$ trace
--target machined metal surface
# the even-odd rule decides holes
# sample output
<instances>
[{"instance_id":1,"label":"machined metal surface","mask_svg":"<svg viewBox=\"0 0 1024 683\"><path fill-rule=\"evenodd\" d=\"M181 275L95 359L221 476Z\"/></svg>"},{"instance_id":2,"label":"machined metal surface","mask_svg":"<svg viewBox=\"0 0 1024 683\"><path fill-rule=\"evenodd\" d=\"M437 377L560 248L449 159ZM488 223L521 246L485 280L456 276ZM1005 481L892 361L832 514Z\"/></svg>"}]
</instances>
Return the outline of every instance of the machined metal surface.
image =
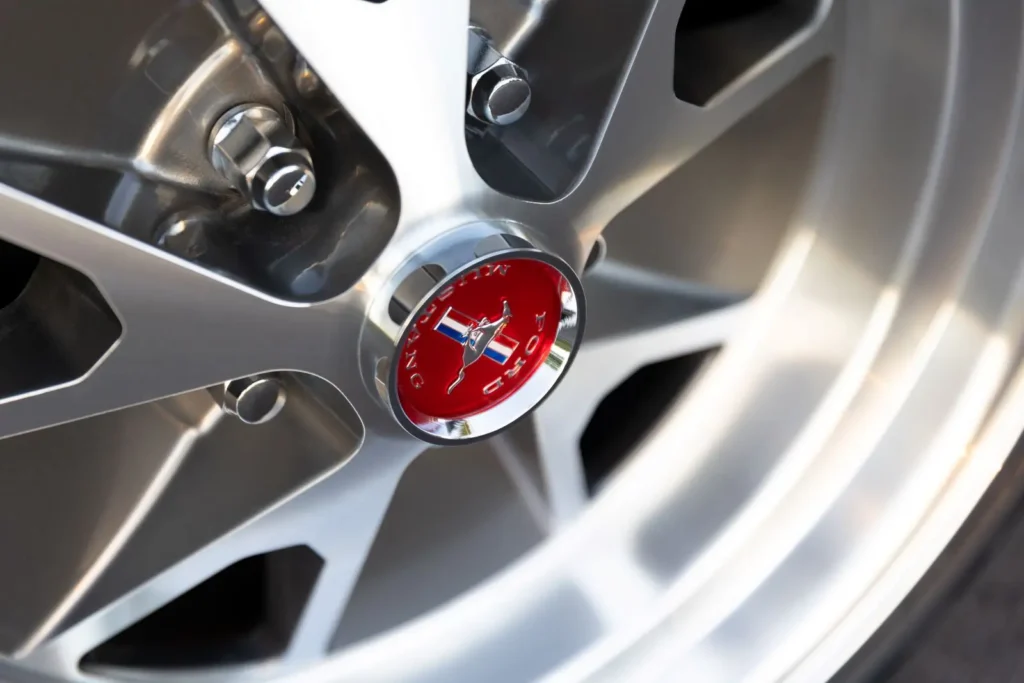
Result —
<instances>
[{"instance_id":1,"label":"machined metal surface","mask_svg":"<svg viewBox=\"0 0 1024 683\"><path fill-rule=\"evenodd\" d=\"M708 681L824 681L889 613L951 536L1024 428L1024 383L1016 367L1024 332L1020 214L1022 7L1001 0L820 2L811 20L700 106L681 102L672 92L674 39L683 0L658 0L648 5L608 110L585 113L602 121L572 189L548 203L517 200L483 183L464 145L467 0L322 3L317 0L267 0L265 8L391 167L402 202L397 224L374 262L337 296L295 303L181 259L15 189L0 188L0 237L88 275L123 323L122 336L95 368L74 382L0 399L0 435L45 439L60 422L66 429L152 409L154 400L273 370L299 370L328 380L304 403L290 399L277 420L254 427L223 419L205 389L196 414L174 407L163 434L168 444L198 437L206 425L233 425L249 447L291 413L327 454L283 488L245 498L235 467L215 481L245 500L226 512L212 496L187 495L209 476L191 476L166 510L192 510L189 525L150 512L174 460L157 453L126 461L111 449L95 451L119 475L91 496L61 479L82 515L105 511L96 546L62 543L59 575L37 573L32 562L0 564L2 586L25 586L1 613L2 676L13 681L181 677L178 673L79 669L84 653L223 568L256 553L302 544L325 561L286 652L277 660L213 672L187 672L197 680L661 680L685 669ZM422 450L381 403L363 352L375 328L364 321L397 273L438 238L478 221L507 221L580 272L600 234L618 216L627 222L607 232L607 256L587 274L589 337L558 390L525 423L535 460L511 432L489 442L548 539L518 561L416 619L335 652L348 602L400 477ZM720 345L721 352L592 501L588 501L578 456L578 438L602 396L643 365ZM671 211L671 185L696 161L736 186L735 214L701 213L735 238L756 237L775 258L737 257L733 241L698 234L691 254L670 225L663 241L625 243L656 216L687 220L685 203ZM728 172L788 119L821 133L817 145L769 164L761 175ZM145 523L160 529L202 530L158 563L151 551L122 555L126 540L161 547ZM802 110L820 112L820 127L763 108L814 91L825 97ZM58 497L29 511L66 530ZM774 177L792 184L787 201L758 194ZM544 55L542 25L522 49ZM828 78L825 89L808 87L807 76ZM649 191L661 206L642 206Z\"/></svg>"},{"instance_id":2,"label":"machined metal surface","mask_svg":"<svg viewBox=\"0 0 1024 683\"><path fill-rule=\"evenodd\" d=\"M471 14L474 23L487 27L498 50L513 58L541 23L545 12L553 3L549 0L494 0L496 1L472 3Z\"/></svg>"}]
</instances>

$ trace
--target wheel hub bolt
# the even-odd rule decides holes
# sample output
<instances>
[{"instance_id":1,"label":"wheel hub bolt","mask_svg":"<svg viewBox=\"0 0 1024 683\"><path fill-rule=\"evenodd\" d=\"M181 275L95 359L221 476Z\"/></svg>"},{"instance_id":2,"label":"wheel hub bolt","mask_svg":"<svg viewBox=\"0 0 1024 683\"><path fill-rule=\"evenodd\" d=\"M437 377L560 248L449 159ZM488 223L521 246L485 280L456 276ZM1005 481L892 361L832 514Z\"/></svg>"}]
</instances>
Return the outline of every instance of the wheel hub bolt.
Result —
<instances>
[{"instance_id":1,"label":"wheel hub bolt","mask_svg":"<svg viewBox=\"0 0 1024 683\"><path fill-rule=\"evenodd\" d=\"M529 107L532 95L531 87L527 79L527 71L507 58L495 48L486 33L480 28L473 26L469 30L468 74L469 78L469 100L467 111L472 117L486 124L505 126L520 120Z\"/></svg>"},{"instance_id":2,"label":"wheel hub bolt","mask_svg":"<svg viewBox=\"0 0 1024 683\"><path fill-rule=\"evenodd\" d=\"M250 200L255 208L280 216L294 215L307 207L315 194L316 182L310 154L296 138L290 115L286 118L270 107L256 104L243 104L228 110L213 127L209 140L209 156L214 167Z\"/></svg>"},{"instance_id":3,"label":"wheel hub bolt","mask_svg":"<svg viewBox=\"0 0 1024 683\"><path fill-rule=\"evenodd\" d=\"M263 375L238 379L226 382L224 386L222 408L228 413L234 415L247 424L262 424L274 418L285 407L286 395L284 384L277 376Z\"/></svg>"}]
</instances>

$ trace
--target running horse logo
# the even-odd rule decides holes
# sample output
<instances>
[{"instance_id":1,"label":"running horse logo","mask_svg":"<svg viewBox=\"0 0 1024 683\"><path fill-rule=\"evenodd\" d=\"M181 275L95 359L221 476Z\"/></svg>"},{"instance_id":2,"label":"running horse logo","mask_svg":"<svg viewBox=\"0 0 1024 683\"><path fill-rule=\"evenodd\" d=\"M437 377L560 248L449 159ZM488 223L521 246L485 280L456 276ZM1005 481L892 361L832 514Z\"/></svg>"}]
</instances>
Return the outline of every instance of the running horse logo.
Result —
<instances>
[{"instance_id":1,"label":"running horse logo","mask_svg":"<svg viewBox=\"0 0 1024 683\"><path fill-rule=\"evenodd\" d=\"M435 330L463 345L462 365L456 378L446 391L450 394L464 380L467 368L484 356L501 365L505 364L518 346L518 342L502 333L512 316L508 302L502 301L503 310L500 318L490 323L486 317L478 321L467 315L452 308L448 309L435 326Z\"/></svg>"}]
</instances>

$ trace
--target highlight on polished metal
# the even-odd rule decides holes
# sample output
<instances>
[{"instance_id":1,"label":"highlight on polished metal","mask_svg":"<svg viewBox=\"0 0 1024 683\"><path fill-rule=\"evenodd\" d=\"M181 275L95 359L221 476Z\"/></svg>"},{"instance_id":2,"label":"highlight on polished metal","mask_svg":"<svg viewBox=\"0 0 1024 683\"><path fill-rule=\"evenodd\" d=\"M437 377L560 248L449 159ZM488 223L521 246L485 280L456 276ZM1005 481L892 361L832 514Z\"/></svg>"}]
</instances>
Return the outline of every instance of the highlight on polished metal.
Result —
<instances>
[{"instance_id":1,"label":"highlight on polished metal","mask_svg":"<svg viewBox=\"0 0 1024 683\"><path fill-rule=\"evenodd\" d=\"M582 284L565 261L539 249L520 236L500 233L484 236L472 231L429 258L431 262L412 264L393 278L394 290L387 296L386 319L379 321L387 336L390 353L371 360L377 392L403 428L421 439L437 444L467 443L504 429L536 407L548 396L568 370L581 338L584 319Z\"/></svg>"}]
</instances>

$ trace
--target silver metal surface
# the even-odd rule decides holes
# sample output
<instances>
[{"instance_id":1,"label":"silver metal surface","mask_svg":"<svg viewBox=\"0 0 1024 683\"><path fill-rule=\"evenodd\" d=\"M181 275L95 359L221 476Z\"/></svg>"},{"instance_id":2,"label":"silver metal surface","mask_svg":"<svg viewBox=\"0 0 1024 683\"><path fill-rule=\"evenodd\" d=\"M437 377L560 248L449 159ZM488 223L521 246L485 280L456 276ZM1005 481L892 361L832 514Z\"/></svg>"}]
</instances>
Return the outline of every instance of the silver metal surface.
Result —
<instances>
[{"instance_id":1,"label":"silver metal surface","mask_svg":"<svg viewBox=\"0 0 1024 683\"><path fill-rule=\"evenodd\" d=\"M470 79L467 112L484 123L503 126L515 123L525 115L529 107L532 94L526 71L506 57L493 47L487 34L477 27L471 26L468 31L469 41L467 68Z\"/></svg>"},{"instance_id":2,"label":"silver metal surface","mask_svg":"<svg viewBox=\"0 0 1024 683\"><path fill-rule=\"evenodd\" d=\"M294 123L290 116L283 117L270 107L254 104L237 105L224 113L214 126L209 135L209 157L214 167L249 199L254 207L279 216L289 216L302 211L312 200L317 186L309 152L303 147L294 134Z\"/></svg>"},{"instance_id":3,"label":"silver metal surface","mask_svg":"<svg viewBox=\"0 0 1024 683\"><path fill-rule=\"evenodd\" d=\"M491 0L486 2L473 2L471 8L471 16L475 24L486 27L498 50L504 54L514 58L541 23L545 12L553 4L551 0Z\"/></svg>"},{"instance_id":4,"label":"silver metal surface","mask_svg":"<svg viewBox=\"0 0 1024 683\"><path fill-rule=\"evenodd\" d=\"M1000 0L822 2L812 20L700 107L680 102L672 92L674 39L682 0L651 2L606 114L572 103L601 122L571 190L552 202L524 202L491 190L478 176L464 144L467 0L322 3L318 0L266 0L263 5L392 168L401 197L401 215L380 256L344 293L308 304L276 299L17 191L0 189L0 237L76 268L94 280L123 323L122 339L82 380L0 401L0 434L56 435L45 427L272 370L302 370L324 378L345 396L323 392L309 407L347 401L359 427L325 451L349 454L270 502L255 496L215 524L203 516L217 505L200 505L187 528L210 532L123 582L106 583L102 601L84 602L114 564L121 545L144 509L135 504L163 454L132 461L97 450L128 483L113 496L100 534L61 545L61 566L86 570L33 575L32 591L5 595L3 649L18 656L0 663L4 680L160 679L337 681L661 680L692 670L704 681L825 681L899 602L967 515L1024 427L1024 384L1016 366L1024 334L1021 215L1022 6ZM441 237L471 223L513 220L525 235L578 269L612 219L605 260L588 273L590 336L558 391L522 426L491 441L504 468L551 538L516 562L417 618L331 654L354 586L373 584L361 570L399 479L422 449L380 404L364 351L376 330L364 322L397 272ZM242 557L296 544L312 547L325 564L288 651L279 660L210 672L81 671L77 662L93 647ZM590 502L584 487L577 440L601 396L642 365L719 345L723 350ZM780 134L787 122L821 140L788 155L758 144ZM687 215L688 199L726 189L734 210ZM540 56L561 54L538 27L528 43ZM599 30L628 3L590 14ZM393 574L377 594L394 602L398 593ZM755 236L762 259L735 250ZM295 402L291 399L279 419L242 432L277 428ZM402 565L406 586L417 587L416 568ZM45 519L65 519L56 495ZM547 8L553 22L571 0Z\"/></svg>"},{"instance_id":5,"label":"silver metal surface","mask_svg":"<svg viewBox=\"0 0 1024 683\"><path fill-rule=\"evenodd\" d=\"M271 376L260 376L237 379L225 383L223 390L223 409L246 424L262 424L276 417L284 407L287 397L283 383L278 378Z\"/></svg>"}]
</instances>

